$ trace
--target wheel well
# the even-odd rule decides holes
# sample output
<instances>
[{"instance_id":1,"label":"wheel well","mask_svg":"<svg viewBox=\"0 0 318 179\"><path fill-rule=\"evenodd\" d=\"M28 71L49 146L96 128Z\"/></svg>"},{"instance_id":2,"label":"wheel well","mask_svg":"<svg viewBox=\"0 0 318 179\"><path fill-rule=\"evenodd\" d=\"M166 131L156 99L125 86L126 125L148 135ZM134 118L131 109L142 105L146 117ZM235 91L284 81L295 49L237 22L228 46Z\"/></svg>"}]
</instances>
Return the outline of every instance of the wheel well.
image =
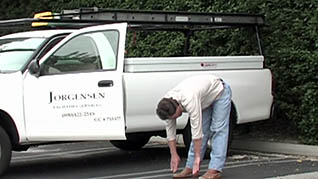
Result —
<instances>
[{"instance_id":1,"label":"wheel well","mask_svg":"<svg viewBox=\"0 0 318 179\"><path fill-rule=\"evenodd\" d=\"M0 125L6 132L10 138L11 142L13 146L18 145L19 137L15 123L14 124L13 120L10 115L5 112L6 111L0 110Z\"/></svg>"}]
</instances>

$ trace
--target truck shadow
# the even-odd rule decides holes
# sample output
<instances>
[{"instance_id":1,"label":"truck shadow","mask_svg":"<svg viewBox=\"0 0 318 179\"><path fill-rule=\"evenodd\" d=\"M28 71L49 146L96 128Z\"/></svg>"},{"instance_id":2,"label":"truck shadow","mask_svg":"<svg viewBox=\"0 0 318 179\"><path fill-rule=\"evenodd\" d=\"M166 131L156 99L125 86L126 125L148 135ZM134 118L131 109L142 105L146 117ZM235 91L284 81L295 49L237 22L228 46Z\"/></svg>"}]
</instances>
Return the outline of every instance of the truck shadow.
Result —
<instances>
[{"instance_id":1,"label":"truck shadow","mask_svg":"<svg viewBox=\"0 0 318 179\"><path fill-rule=\"evenodd\" d=\"M33 178L31 179L40 178L91 178L98 175L97 173L104 175L117 175L125 173L152 170L160 165L161 170L163 168L169 169L170 161L170 154L168 146L148 145L144 148L136 151L125 151L114 148L113 150L109 151L87 154L74 155L70 154L66 155L56 155L56 157L42 158L44 157L38 159L13 161L10 166L5 175L1 178L6 179L15 178L13 179L26 178ZM183 166L187 156L187 152L185 148L181 147L177 150L182 160L179 166Z\"/></svg>"}]
</instances>

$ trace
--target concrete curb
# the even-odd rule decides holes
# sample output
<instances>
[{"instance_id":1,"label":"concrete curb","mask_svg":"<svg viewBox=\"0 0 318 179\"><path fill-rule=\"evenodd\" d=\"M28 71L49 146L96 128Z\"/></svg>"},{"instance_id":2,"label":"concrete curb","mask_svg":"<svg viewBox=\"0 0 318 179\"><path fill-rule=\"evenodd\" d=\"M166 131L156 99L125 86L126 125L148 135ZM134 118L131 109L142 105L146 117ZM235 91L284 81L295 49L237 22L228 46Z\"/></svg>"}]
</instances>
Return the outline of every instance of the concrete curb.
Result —
<instances>
[{"instance_id":1,"label":"concrete curb","mask_svg":"<svg viewBox=\"0 0 318 179\"><path fill-rule=\"evenodd\" d=\"M278 142L257 141L255 140L257 139L237 139L233 141L231 148L236 149L246 150L257 151L275 153L287 154L296 155L311 156L318 157L318 146L307 145L299 144L284 143Z\"/></svg>"},{"instance_id":2,"label":"concrete curb","mask_svg":"<svg viewBox=\"0 0 318 179\"><path fill-rule=\"evenodd\" d=\"M317 146L298 144L287 143L275 142L260 141L256 139L246 138L241 138L237 137L239 138L234 139L231 146L232 149L245 150L264 152L275 153L285 154L296 155L310 156L314 157L318 157L318 146ZM166 144L167 142L165 138L159 137L152 137L150 141L153 142ZM183 144L182 136L177 135L177 143L179 144Z\"/></svg>"},{"instance_id":3,"label":"concrete curb","mask_svg":"<svg viewBox=\"0 0 318 179\"><path fill-rule=\"evenodd\" d=\"M284 176L282 176L271 178L266 178L269 179L317 179L318 173L318 172L313 172L309 173L299 174Z\"/></svg>"}]
</instances>

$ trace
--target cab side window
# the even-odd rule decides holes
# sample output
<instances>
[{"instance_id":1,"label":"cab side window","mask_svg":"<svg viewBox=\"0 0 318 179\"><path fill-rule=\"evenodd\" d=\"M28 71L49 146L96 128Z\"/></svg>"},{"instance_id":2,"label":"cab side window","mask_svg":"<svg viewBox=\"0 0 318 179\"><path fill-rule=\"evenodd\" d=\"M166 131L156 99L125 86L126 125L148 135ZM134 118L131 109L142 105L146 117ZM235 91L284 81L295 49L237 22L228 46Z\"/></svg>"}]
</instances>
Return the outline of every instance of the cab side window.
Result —
<instances>
[{"instance_id":1,"label":"cab side window","mask_svg":"<svg viewBox=\"0 0 318 179\"><path fill-rule=\"evenodd\" d=\"M46 61L41 64L42 67L41 74L54 74L76 72L94 71L101 70L116 70L116 63L118 40L118 31L107 31L105 32L100 32L88 33L77 36L72 39L60 48L49 57Z\"/></svg>"}]
</instances>

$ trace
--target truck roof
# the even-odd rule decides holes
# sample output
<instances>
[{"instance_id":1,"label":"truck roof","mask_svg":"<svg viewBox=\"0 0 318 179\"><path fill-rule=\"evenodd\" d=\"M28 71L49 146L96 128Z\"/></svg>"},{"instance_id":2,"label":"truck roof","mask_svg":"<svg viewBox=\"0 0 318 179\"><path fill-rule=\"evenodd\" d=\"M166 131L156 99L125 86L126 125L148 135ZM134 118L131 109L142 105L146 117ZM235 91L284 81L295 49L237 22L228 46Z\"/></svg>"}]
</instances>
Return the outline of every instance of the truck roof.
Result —
<instances>
[{"instance_id":1,"label":"truck roof","mask_svg":"<svg viewBox=\"0 0 318 179\"><path fill-rule=\"evenodd\" d=\"M58 29L56 30L41 30L31 31L21 32L10 34L0 37L0 39L13 38L33 37L34 38L38 37L39 38L47 38L60 34L71 33L75 31L76 30L72 30Z\"/></svg>"}]
</instances>

